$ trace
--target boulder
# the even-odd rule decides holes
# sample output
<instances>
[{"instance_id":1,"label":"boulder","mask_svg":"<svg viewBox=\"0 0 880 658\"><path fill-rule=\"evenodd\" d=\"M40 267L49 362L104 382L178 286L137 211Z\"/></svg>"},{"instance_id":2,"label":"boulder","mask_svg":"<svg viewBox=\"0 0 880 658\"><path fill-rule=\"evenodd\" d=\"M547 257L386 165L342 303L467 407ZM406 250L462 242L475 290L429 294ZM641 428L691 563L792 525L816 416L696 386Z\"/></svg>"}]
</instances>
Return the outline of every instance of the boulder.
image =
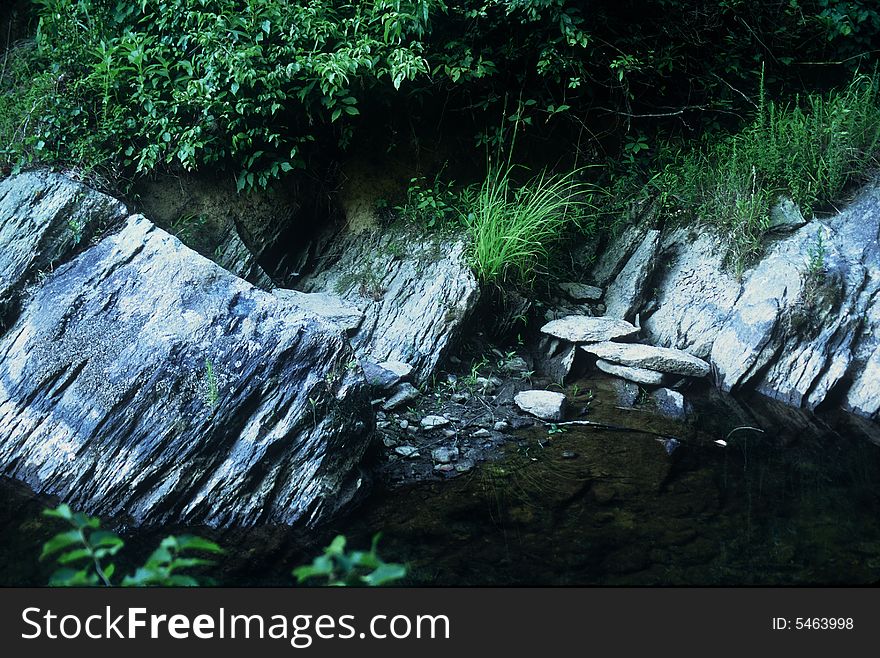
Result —
<instances>
[{"instance_id":1,"label":"boulder","mask_svg":"<svg viewBox=\"0 0 880 658\"><path fill-rule=\"evenodd\" d=\"M540 340L536 350L535 367L538 373L547 377L553 382L564 383L571 373L577 354L576 346L556 338L545 335Z\"/></svg>"},{"instance_id":2,"label":"boulder","mask_svg":"<svg viewBox=\"0 0 880 658\"><path fill-rule=\"evenodd\" d=\"M411 364L413 381L420 385L429 380L436 366L455 342L479 298L479 286L467 262L465 241L415 233L408 229L392 227L382 231L369 230L354 234L345 232L327 248L327 255L313 265L313 269L297 283L304 292L324 292L338 296L361 312L365 318L350 339L359 358L378 363L391 360Z\"/></svg>"},{"instance_id":3,"label":"boulder","mask_svg":"<svg viewBox=\"0 0 880 658\"><path fill-rule=\"evenodd\" d=\"M369 441L373 422L367 385L341 328L321 320L295 303L261 291L192 251L141 216L131 216L117 233L110 235L49 275L0 341L0 472L29 484L35 491L55 495L87 513L120 516L135 524L187 523L226 526L264 523L316 525L350 502L362 484L357 468ZM116 214L119 207L108 201L102 207ZM68 207L78 207L75 193Z\"/></svg>"},{"instance_id":4,"label":"boulder","mask_svg":"<svg viewBox=\"0 0 880 658\"><path fill-rule=\"evenodd\" d=\"M98 233L121 223L129 215L124 204L61 175L43 170L38 170L5 179L0 184L0 289L0 330L14 319L8 315L15 314L23 289L37 278L46 275L78 249L85 248Z\"/></svg>"},{"instance_id":5,"label":"boulder","mask_svg":"<svg viewBox=\"0 0 880 658\"><path fill-rule=\"evenodd\" d=\"M582 345L581 349L606 361L622 365L668 373L694 377L703 377L709 374L709 364L687 353L680 350L637 344L603 342L594 344Z\"/></svg>"},{"instance_id":6,"label":"boulder","mask_svg":"<svg viewBox=\"0 0 880 658\"><path fill-rule=\"evenodd\" d=\"M604 302L606 307L605 315L609 317L630 320L637 314L644 300L647 285L655 269L657 262L657 252L661 235L659 230L648 230L640 243L618 274L605 290Z\"/></svg>"},{"instance_id":7,"label":"boulder","mask_svg":"<svg viewBox=\"0 0 880 658\"><path fill-rule=\"evenodd\" d=\"M594 317L578 315L574 315L548 322L541 329L541 333L573 343L590 343L601 342L635 335L639 332L638 328L626 321L607 317Z\"/></svg>"},{"instance_id":8,"label":"boulder","mask_svg":"<svg viewBox=\"0 0 880 658\"><path fill-rule=\"evenodd\" d=\"M515 404L522 410L543 420L550 421L561 421L564 416L566 401L565 395L561 393L541 390L531 390L518 393L514 397Z\"/></svg>"},{"instance_id":9,"label":"boulder","mask_svg":"<svg viewBox=\"0 0 880 658\"><path fill-rule=\"evenodd\" d=\"M685 418L687 411L686 402L683 395L677 391L666 388L660 388L652 392L651 397L654 402L658 412L662 415L670 418L679 420Z\"/></svg>"},{"instance_id":10,"label":"boulder","mask_svg":"<svg viewBox=\"0 0 880 658\"><path fill-rule=\"evenodd\" d=\"M361 364L368 382L376 389L385 390L391 389L411 374L412 368L406 364L398 362L384 362L380 364L376 364L364 359Z\"/></svg>"},{"instance_id":11,"label":"boulder","mask_svg":"<svg viewBox=\"0 0 880 658\"><path fill-rule=\"evenodd\" d=\"M420 391L410 383L404 382L396 386L392 395L382 405L383 410L388 411L395 409L417 399L420 395Z\"/></svg>"},{"instance_id":12,"label":"boulder","mask_svg":"<svg viewBox=\"0 0 880 658\"><path fill-rule=\"evenodd\" d=\"M663 373L643 368L625 366L609 362L602 359L597 359L596 364L597 368L603 372L637 383L647 385L661 385L665 378Z\"/></svg>"}]
</instances>

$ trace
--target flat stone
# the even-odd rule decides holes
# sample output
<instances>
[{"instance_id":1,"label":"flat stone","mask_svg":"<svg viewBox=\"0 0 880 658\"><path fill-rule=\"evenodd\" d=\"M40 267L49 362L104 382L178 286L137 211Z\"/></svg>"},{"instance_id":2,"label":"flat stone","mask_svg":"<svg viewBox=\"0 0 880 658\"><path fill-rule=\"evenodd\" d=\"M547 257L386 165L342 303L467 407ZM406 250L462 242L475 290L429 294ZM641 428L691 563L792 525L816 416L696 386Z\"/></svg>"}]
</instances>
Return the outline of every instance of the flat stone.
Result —
<instances>
[{"instance_id":1,"label":"flat stone","mask_svg":"<svg viewBox=\"0 0 880 658\"><path fill-rule=\"evenodd\" d=\"M654 391L651 396L654 401L658 411L664 416L675 419L683 419L686 415L686 405L684 397L680 392L666 388L661 388Z\"/></svg>"},{"instance_id":2,"label":"flat stone","mask_svg":"<svg viewBox=\"0 0 880 658\"><path fill-rule=\"evenodd\" d=\"M402 383L397 386L394 393L383 405L383 409L387 411L395 409L418 398L420 394L419 390L415 388L412 384L406 383Z\"/></svg>"},{"instance_id":3,"label":"flat stone","mask_svg":"<svg viewBox=\"0 0 880 658\"><path fill-rule=\"evenodd\" d=\"M430 415L423 418L420 422L420 426L424 429L432 429L442 427L447 425L451 422L448 418L436 415Z\"/></svg>"},{"instance_id":4,"label":"flat stone","mask_svg":"<svg viewBox=\"0 0 880 658\"><path fill-rule=\"evenodd\" d=\"M401 381L401 377L394 372L368 360L362 360L361 365L368 383L375 389L384 390L390 389L397 385Z\"/></svg>"},{"instance_id":5,"label":"flat stone","mask_svg":"<svg viewBox=\"0 0 880 658\"><path fill-rule=\"evenodd\" d=\"M569 298L576 302L589 301L596 301L602 298L603 290L598 287L576 282L562 282L557 285Z\"/></svg>"},{"instance_id":6,"label":"flat stone","mask_svg":"<svg viewBox=\"0 0 880 658\"><path fill-rule=\"evenodd\" d=\"M605 342L581 346L581 349L606 361L627 366L695 377L703 377L709 374L709 365L704 361L684 351L647 345Z\"/></svg>"},{"instance_id":7,"label":"flat stone","mask_svg":"<svg viewBox=\"0 0 880 658\"><path fill-rule=\"evenodd\" d=\"M640 330L628 321L606 317L594 317L579 315L573 315L546 323L541 329L542 333L573 343L590 343L608 341L637 334Z\"/></svg>"},{"instance_id":8,"label":"flat stone","mask_svg":"<svg viewBox=\"0 0 880 658\"><path fill-rule=\"evenodd\" d=\"M413 371L413 367L406 363L394 360L388 360L378 363L377 365L385 370L393 373L402 381L410 377Z\"/></svg>"},{"instance_id":9,"label":"flat stone","mask_svg":"<svg viewBox=\"0 0 880 658\"><path fill-rule=\"evenodd\" d=\"M394 449L395 453L402 457L407 458L416 458L420 456L418 449L414 446L405 445L403 446L399 446Z\"/></svg>"},{"instance_id":10,"label":"flat stone","mask_svg":"<svg viewBox=\"0 0 880 658\"><path fill-rule=\"evenodd\" d=\"M522 410L543 420L550 421L559 421L563 419L566 401L565 395L561 393L542 390L531 390L518 393L514 398L515 404Z\"/></svg>"},{"instance_id":11,"label":"flat stone","mask_svg":"<svg viewBox=\"0 0 880 658\"><path fill-rule=\"evenodd\" d=\"M597 359L596 364L597 368L604 372L636 383L648 385L661 385L664 381L664 377L663 373L643 368L620 365L601 359Z\"/></svg>"}]
</instances>

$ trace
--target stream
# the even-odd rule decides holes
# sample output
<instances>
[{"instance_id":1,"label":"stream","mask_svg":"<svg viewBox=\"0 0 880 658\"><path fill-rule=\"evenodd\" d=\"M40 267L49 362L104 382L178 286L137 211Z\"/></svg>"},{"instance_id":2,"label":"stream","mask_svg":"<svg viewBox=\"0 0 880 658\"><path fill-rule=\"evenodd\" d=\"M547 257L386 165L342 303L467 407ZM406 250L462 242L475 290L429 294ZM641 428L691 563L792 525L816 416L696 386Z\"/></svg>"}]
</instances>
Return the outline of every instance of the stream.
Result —
<instances>
[{"instance_id":1,"label":"stream","mask_svg":"<svg viewBox=\"0 0 880 658\"><path fill-rule=\"evenodd\" d=\"M387 491L380 485L360 507L322 531L310 533L282 528L259 528L218 533L205 528L158 528L125 532L129 563L118 561L127 572L167 534L185 530L214 538L229 550L211 573L219 585L291 586L290 569L309 560L338 533L346 535L352 548L367 548L374 531L383 531L379 554L388 561L407 562L410 572L403 584L435 586L564 585L855 585L880 583L880 449L877 426L840 412L811 415L757 396L743 401L708 388L688 394L693 409L686 422L669 420L641 408L622 409L611 403L607 380L580 381L575 400L591 406L589 418L636 429L628 432L573 426L556 429L539 425L519 431L504 447L501 455L454 479L419 483ZM54 502L35 497L22 485L5 479L0 485L0 585L43 585L54 567L38 561L41 543L63 528L39 515L42 508ZM675 450L656 435L677 437ZM763 427L763 432L738 427Z\"/></svg>"}]
</instances>

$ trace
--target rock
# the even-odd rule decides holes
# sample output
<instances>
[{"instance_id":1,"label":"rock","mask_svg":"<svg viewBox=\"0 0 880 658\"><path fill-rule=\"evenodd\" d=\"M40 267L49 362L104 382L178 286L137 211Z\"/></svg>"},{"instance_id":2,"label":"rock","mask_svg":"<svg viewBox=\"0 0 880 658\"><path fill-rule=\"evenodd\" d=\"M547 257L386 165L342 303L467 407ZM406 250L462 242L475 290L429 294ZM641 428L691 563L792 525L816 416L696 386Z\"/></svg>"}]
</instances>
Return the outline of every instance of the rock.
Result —
<instances>
[{"instance_id":1,"label":"rock","mask_svg":"<svg viewBox=\"0 0 880 658\"><path fill-rule=\"evenodd\" d=\"M457 448L439 447L432 451L432 458L435 462L443 464L458 460L459 452Z\"/></svg>"},{"instance_id":2,"label":"rock","mask_svg":"<svg viewBox=\"0 0 880 658\"><path fill-rule=\"evenodd\" d=\"M394 447L398 445L398 441L393 437L389 436L385 436L382 440L385 447Z\"/></svg>"},{"instance_id":3,"label":"rock","mask_svg":"<svg viewBox=\"0 0 880 658\"><path fill-rule=\"evenodd\" d=\"M314 317L330 322L343 328L350 337L355 333L363 320L363 313L353 306L345 302L338 296L322 293L304 293L296 290L275 288L271 294L285 301L296 305L304 311L309 313Z\"/></svg>"},{"instance_id":4,"label":"rock","mask_svg":"<svg viewBox=\"0 0 880 658\"><path fill-rule=\"evenodd\" d=\"M830 397L842 401L843 408L870 418L880 414L879 356L874 356L880 345L880 185L875 183L865 188L842 212L829 218L813 220L771 244L763 258L737 280L724 265L724 251L709 234L694 237L682 229L672 231L663 238L664 270L653 282L658 291L659 308L644 324L646 339L657 344L685 349L695 355L709 358L716 374L715 383L724 390L753 390L791 405L813 409Z\"/></svg>"},{"instance_id":5,"label":"rock","mask_svg":"<svg viewBox=\"0 0 880 658\"><path fill-rule=\"evenodd\" d=\"M686 404L683 395L677 391L666 388L659 388L652 393L651 396L659 412L664 416L675 419L683 419L686 415Z\"/></svg>"},{"instance_id":6,"label":"rock","mask_svg":"<svg viewBox=\"0 0 880 658\"><path fill-rule=\"evenodd\" d=\"M269 276L258 263L256 257L248 248L242 240L237 228L233 222L228 228L227 233L220 244L213 252L212 260L225 269L260 288L266 290L271 290L274 286Z\"/></svg>"},{"instance_id":7,"label":"rock","mask_svg":"<svg viewBox=\"0 0 880 658\"><path fill-rule=\"evenodd\" d=\"M531 390L518 393L514 398L515 404L522 410L543 420L550 421L558 421L563 420L566 402L565 395L561 393L541 390Z\"/></svg>"},{"instance_id":8,"label":"rock","mask_svg":"<svg viewBox=\"0 0 880 658\"><path fill-rule=\"evenodd\" d=\"M436 472L448 473L455 470L456 466L450 463L443 464L435 464L433 470Z\"/></svg>"},{"instance_id":9,"label":"rock","mask_svg":"<svg viewBox=\"0 0 880 658\"><path fill-rule=\"evenodd\" d=\"M367 360L360 362L367 381L375 390L388 390L400 383L401 377L395 373Z\"/></svg>"},{"instance_id":10,"label":"rock","mask_svg":"<svg viewBox=\"0 0 880 658\"><path fill-rule=\"evenodd\" d=\"M394 452L400 456L406 458L416 458L420 457L418 450L415 446L406 445L402 446L399 446L395 448Z\"/></svg>"},{"instance_id":11,"label":"rock","mask_svg":"<svg viewBox=\"0 0 880 658\"><path fill-rule=\"evenodd\" d=\"M623 320L606 317L570 316L547 323L541 329L542 333L573 343L590 343L608 341L618 338L632 336L638 333L639 329L630 323Z\"/></svg>"},{"instance_id":12,"label":"rock","mask_svg":"<svg viewBox=\"0 0 880 658\"><path fill-rule=\"evenodd\" d=\"M481 428L472 433L471 436L475 438L483 438L491 436L491 432L485 428Z\"/></svg>"},{"instance_id":13,"label":"rock","mask_svg":"<svg viewBox=\"0 0 880 658\"><path fill-rule=\"evenodd\" d=\"M450 398L452 402L458 403L459 404L463 404L469 401L471 396L468 393L462 392L452 394Z\"/></svg>"},{"instance_id":14,"label":"rock","mask_svg":"<svg viewBox=\"0 0 880 658\"><path fill-rule=\"evenodd\" d=\"M42 170L29 172L5 179L0 184L0 296L0 332L13 321L23 291L36 277L49 272L66 260L77 248L85 248L91 239L101 231L121 223L129 215L123 203L103 194L96 192L61 175Z\"/></svg>"},{"instance_id":15,"label":"rock","mask_svg":"<svg viewBox=\"0 0 880 658\"><path fill-rule=\"evenodd\" d=\"M780 197L778 201L770 210L770 221L768 230L775 232L789 232L799 228L807 223L796 203L788 197Z\"/></svg>"},{"instance_id":16,"label":"rock","mask_svg":"<svg viewBox=\"0 0 880 658\"><path fill-rule=\"evenodd\" d=\"M649 229L647 223L636 223L628 226L620 234L613 238L602 252L592 271L592 277L597 286L604 287L608 286L618 275L635 251L644 241Z\"/></svg>"},{"instance_id":17,"label":"rock","mask_svg":"<svg viewBox=\"0 0 880 658\"><path fill-rule=\"evenodd\" d=\"M573 368L577 353L576 346L546 335L539 341L536 355L535 366L538 373L547 377L554 382L564 383L569 376Z\"/></svg>"},{"instance_id":18,"label":"rock","mask_svg":"<svg viewBox=\"0 0 880 658\"><path fill-rule=\"evenodd\" d=\"M387 371L394 373L401 381L406 380L410 377L413 371L413 367L406 363L390 360L392 361L384 361L378 364L377 365Z\"/></svg>"},{"instance_id":19,"label":"rock","mask_svg":"<svg viewBox=\"0 0 880 658\"><path fill-rule=\"evenodd\" d=\"M664 381L664 375L659 372L643 368L625 366L608 362L602 359L597 359L596 364L597 368L604 372L636 383L648 385L661 385Z\"/></svg>"},{"instance_id":20,"label":"rock","mask_svg":"<svg viewBox=\"0 0 880 658\"><path fill-rule=\"evenodd\" d=\"M595 286L591 286L586 284L574 282L562 282L557 285L570 299L577 302L588 301L596 301L602 298L603 293L602 289Z\"/></svg>"},{"instance_id":21,"label":"rock","mask_svg":"<svg viewBox=\"0 0 880 658\"><path fill-rule=\"evenodd\" d=\"M400 429L407 430L409 426L409 422L405 419L401 419L398 424L400 428Z\"/></svg>"},{"instance_id":22,"label":"rock","mask_svg":"<svg viewBox=\"0 0 880 658\"><path fill-rule=\"evenodd\" d=\"M503 421L496 421L493 426L494 431L498 432L502 432L507 431L510 427L507 422Z\"/></svg>"},{"instance_id":23,"label":"rock","mask_svg":"<svg viewBox=\"0 0 880 658\"><path fill-rule=\"evenodd\" d=\"M605 292L604 300L606 307L605 316L629 320L635 316L644 300L647 284L653 273L657 263L657 252L660 241L660 230L649 230L638 247L633 253L617 276L608 286Z\"/></svg>"},{"instance_id":24,"label":"rock","mask_svg":"<svg viewBox=\"0 0 880 658\"><path fill-rule=\"evenodd\" d=\"M383 405L384 410L389 411L397 408L416 399L420 396L420 392L412 384L406 383L402 383L397 385L392 396L385 401Z\"/></svg>"},{"instance_id":25,"label":"rock","mask_svg":"<svg viewBox=\"0 0 880 658\"><path fill-rule=\"evenodd\" d=\"M703 377L709 374L709 364L681 350L638 344L603 342L580 346L585 351L595 355L603 360L627 366L694 377Z\"/></svg>"},{"instance_id":26,"label":"rock","mask_svg":"<svg viewBox=\"0 0 880 658\"><path fill-rule=\"evenodd\" d=\"M253 287L191 250L141 216L131 216L120 229L46 277L0 342L0 471L89 514L123 517L133 524L250 525L261 523L317 525L349 502L363 484L357 469L367 445L373 423L367 384L359 370L346 367L355 358L341 328L315 318L304 309ZM119 204L94 199L85 187L70 186L66 214L105 212L104 221L118 216ZM15 252L1 245L0 260ZM3 215L0 226L14 219Z\"/></svg>"},{"instance_id":27,"label":"rock","mask_svg":"<svg viewBox=\"0 0 880 658\"><path fill-rule=\"evenodd\" d=\"M474 461L470 459L465 459L455 464L454 468L456 472L463 473L471 471L475 465Z\"/></svg>"},{"instance_id":28,"label":"rock","mask_svg":"<svg viewBox=\"0 0 880 658\"><path fill-rule=\"evenodd\" d=\"M578 457L578 453L570 450L566 450L561 453L561 457L564 459L574 459Z\"/></svg>"},{"instance_id":29,"label":"rock","mask_svg":"<svg viewBox=\"0 0 880 658\"><path fill-rule=\"evenodd\" d=\"M344 232L325 248L325 252L299 281L299 287L306 292L323 292L338 295L348 304L357 307L365 318L351 338L352 345L361 359L375 362L396 361L412 365L412 380L420 386L429 380L437 364L455 343L464 323L475 306L479 296L479 286L467 262L465 241L420 234L407 229L388 228L381 231Z\"/></svg>"},{"instance_id":30,"label":"rock","mask_svg":"<svg viewBox=\"0 0 880 658\"><path fill-rule=\"evenodd\" d=\"M622 407L631 408L635 405L639 398L640 394L640 389L635 383L624 380L615 380L612 385L617 397L617 405Z\"/></svg>"},{"instance_id":31,"label":"rock","mask_svg":"<svg viewBox=\"0 0 880 658\"><path fill-rule=\"evenodd\" d=\"M434 415L430 415L423 418L420 422L420 426L424 429L433 429L445 426L449 424L450 420L446 417Z\"/></svg>"}]
</instances>

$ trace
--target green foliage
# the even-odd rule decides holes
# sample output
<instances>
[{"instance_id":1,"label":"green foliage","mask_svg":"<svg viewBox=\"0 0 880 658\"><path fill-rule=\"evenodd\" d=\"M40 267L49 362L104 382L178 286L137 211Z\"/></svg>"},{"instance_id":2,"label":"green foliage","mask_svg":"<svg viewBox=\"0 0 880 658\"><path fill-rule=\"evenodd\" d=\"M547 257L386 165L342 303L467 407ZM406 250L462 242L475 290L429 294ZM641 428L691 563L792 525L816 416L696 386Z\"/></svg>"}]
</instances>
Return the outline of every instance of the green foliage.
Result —
<instances>
[{"instance_id":1,"label":"green foliage","mask_svg":"<svg viewBox=\"0 0 880 658\"><path fill-rule=\"evenodd\" d=\"M73 529L58 534L44 544L40 560L56 555L56 561L62 567L53 574L49 582L50 586L113 586L113 579L116 569L114 563L108 563L107 559L116 555L124 546L124 541L112 532L101 530L99 519L72 511L68 505L62 504L56 508L43 510L44 516L65 520ZM212 542L195 536L165 537L143 566L137 569L133 575L124 577L120 586L199 586L197 577L180 572L199 566L212 565L212 561L192 556L192 552L220 554L223 550Z\"/></svg>"},{"instance_id":2,"label":"green foliage","mask_svg":"<svg viewBox=\"0 0 880 658\"><path fill-rule=\"evenodd\" d=\"M346 538L339 534L325 549L323 554L315 558L311 564L294 569L293 574L300 584L315 579L324 580L323 584L334 586L369 586L376 587L388 584L404 578L407 572L406 565L385 562L378 556L377 547L382 534L376 534L373 538L370 552L356 551L346 551Z\"/></svg>"},{"instance_id":3,"label":"green foliage","mask_svg":"<svg viewBox=\"0 0 880 658\"><path fill-rule=\"evenodd\" d=\"M880 99L877 76L858 75L844 90L812 95L786 103L769 102L762 94L755 118L741 131L692 151L676 150L670 146L658 159L666 162L664 168L652 177L649 184L657 193L660 203L669 211L686 211L719 228L722 235L729 238L733 262L739 270L761 251L763 237L769 227L771 207L781 194L788 195L806 212L825 208L840 197L846 185L875 165L880 154Z\"/></svg>"}]
</instances>

